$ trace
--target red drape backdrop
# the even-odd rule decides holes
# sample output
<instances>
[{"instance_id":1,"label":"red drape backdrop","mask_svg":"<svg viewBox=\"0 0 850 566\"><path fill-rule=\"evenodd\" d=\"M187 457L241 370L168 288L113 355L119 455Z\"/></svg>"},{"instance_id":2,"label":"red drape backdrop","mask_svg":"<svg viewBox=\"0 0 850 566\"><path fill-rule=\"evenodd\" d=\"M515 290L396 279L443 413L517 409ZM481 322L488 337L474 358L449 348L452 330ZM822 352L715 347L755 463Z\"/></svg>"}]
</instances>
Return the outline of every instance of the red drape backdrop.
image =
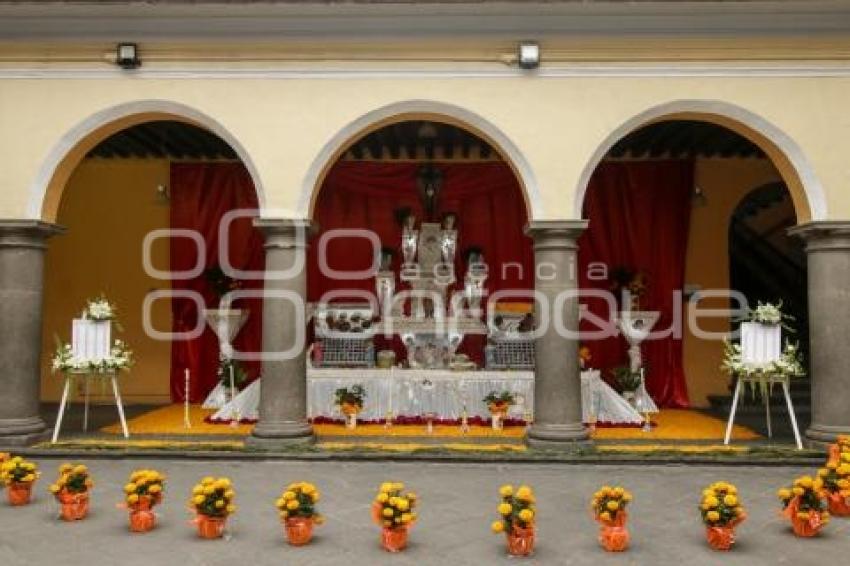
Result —
<instances>
[{"instance_id":1,"label":"red drape backdrop","mask_svg":"<svg viewBox=\"0 0 850 566\"><path fill-rule=\"evenodd\" d=\"M241 163L218 163L196 164L172 164L170 185L171 201L171 229L193 229L202 235L206 243L206 255L203 259L206 270L219 264L219 226L224 213L237 209L257 209L256 193L248 172ZM218 341L214 333L207 325L203 335L192 341L176 341L172 343L171 394L173 402L184 401L184 369L190 369L190 401L201 402L217 383ZM229 233L229 260L237 269L262 271L264 267L263 236L253 227L251 218L244 217L233 221ZM233 307L250 309L250 316L234 343L236 351L259 352L261 347L262 303L261 299L243 299L235 303ZM183 237L170 239L171 271L183 271L193 269L197 260L196 246L192 240ZM175 332L182 332L192 329L203 313L198 313L194 301L174 297L172 301L172 327ZM194 279L171 281L174 290L191 290L203 294L208 307L217 307L217 297L212 291L204 274ZM259 374L259 363L241 362L252 380ZM239 282L242 289L262 289L262 280L247 280Z\"/></svg>"},{"instance_id":2,"label":"red drape backdrop","mask_svg":"<svg viewBox=\"0 0 850 566\"><path fill-rule=\"evenodd\" d=\"M487 286L489 292L504 289L534 289L532 241L522 233L527 220L524 198L513 171L503 163L437 164L443 175L443 184L438 203L435 222L445 211L458 214L457 290L462 288L462 278L466 268L462 256L463 250L472 245L481 246L490 270ZM368 228L376 233L383 245L397 250L393 267L397 274L401 262L400 243L401 231L393 212L400 207L410 207L419 221L423 220L424 212L416 187L417 163L357 162L340 162L329 171L316 204L314 218L322 231L343 228ZM371 242L361 238L347 238L333 241L327 250L328 266L338 270L366 270L373 264ZM317 259L318 247L315 240L309 251L308 272L308 299L314 302L329 290L354 289L374 292L374 278L345 281L331 279L320 271ZM469 336L460 349L481 363L483 339ZM508 263L519 264L503 271L502 266ZM397 279L397 290L406 289ZM512 302L532 302L517 299Z\"/></svg>"},{"instance_id":3,"label":"red drape backdrop","mask_svg":"<svg viewBox=\"0 0 850 566\"><path fill-rule=\"evenodd\" d=\"M584 207L584 217L590 220L589 226L579 243L580 283L583 288L608 289L611 282L589 279L587 267L590 262L603 262L609 270L620 267L644 272L648 277L647 293L641 300L640 310L661 311L661 317L654 330L669 328L674 321L674 291L681 290L684 284L685 263L693 181L693 167L689 161L602 162L590 180ZM643 349L647 389L659 405L667 407L687 407L689 403L682 361L682 340L671 337L644 342ZM626 341L621 337L586 342L592 354L591 366L602 370L605 378L610 379L609 369L628 364ZM584 300L591 313L608 319L607 307L599 300ZM584 320L581 328L586 331L594 328Z\"/></svg>"}]
</instances>

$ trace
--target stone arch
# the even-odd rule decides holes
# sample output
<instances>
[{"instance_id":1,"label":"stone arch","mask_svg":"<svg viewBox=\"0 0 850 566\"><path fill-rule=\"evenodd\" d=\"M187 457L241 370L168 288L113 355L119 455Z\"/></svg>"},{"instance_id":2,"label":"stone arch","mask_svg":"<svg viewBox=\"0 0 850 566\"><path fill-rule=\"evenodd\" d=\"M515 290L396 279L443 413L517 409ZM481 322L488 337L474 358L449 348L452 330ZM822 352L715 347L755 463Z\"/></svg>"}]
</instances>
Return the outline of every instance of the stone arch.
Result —
<instances>
[{"instance_id":1,"label":"stone arch","mask_svg":"<svg viewBox=\"0 0 850 566\"><path fill-rule=\"evenodd\" d=\"M28 217L55 222L64 188L71 174L86 154L100 142L116 132L137 124L157 120L173 120L185 122L208 130L228 143L248 170L254 185L261 211L266 208L266 198L258 172L246 150L236 138L217 120L189 106L176 102L165 100L152 99L127 102L104 109L89 116L65 133L50 150L30 188L28 206Z\"/></svg>"},{"instance_id":2,"label":"stone arch","mask_svg":"<svg viewBox=\"0 0 850 566\"><path fill-rule=\"evenodd\" d=\"M589 181L598 165L614 144L632 131L652 123L667 120L695 120L708 122L726 127L753 142L770 158L782 177L792 197L799 222L814 220L823 220L827 218L827 205L824 190L811 165L796 142L776 126L751 111L731 103L713 100L677 100L655 106L632 117L610 133L598 147L581 173L575 193L574 212L576 218L582 217L584 200Z\"/></svg>"},{"instance_id":3,"label":"stone arch","mask_svg":"<svg viewBox=\"0 0 850 566\"><path fill-rule=\"evenodd\" d=\"M306 218L312 218L316 199L327 173L352 142L389 124L410 120L429 120L453 125L473 133L488 142L510 166L516 175L522 190L529 220L543 217L543 205L538 186L530 165L517 146L498 128L485 118L468 110L448 103L426 100L410 100L390 104L369 112L348 123L325 144L310 166L303 182L297 208L299 214Z\"/></svg>"}]
</instances>

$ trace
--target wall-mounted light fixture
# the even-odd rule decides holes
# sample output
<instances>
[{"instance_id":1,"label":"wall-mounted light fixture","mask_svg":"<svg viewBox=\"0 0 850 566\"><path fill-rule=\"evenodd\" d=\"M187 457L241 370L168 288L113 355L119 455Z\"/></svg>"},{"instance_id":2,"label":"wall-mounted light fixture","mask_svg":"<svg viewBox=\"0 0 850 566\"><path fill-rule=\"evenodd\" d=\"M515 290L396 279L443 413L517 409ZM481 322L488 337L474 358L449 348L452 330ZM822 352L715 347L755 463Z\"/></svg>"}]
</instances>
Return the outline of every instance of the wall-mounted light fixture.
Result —
<instances>
[{"instance_id":1,"label":"wall-mounted light fixture","mask_svg":"<svg viewBox=\"0 0 850 566\"><path fill-rule=\"evenodd\" d=\"M692 205L696 207L702 207L708 205L708 200L702 188L697 185L695 185L692 192Z\"/></svg>"},{"instance_id":2,"label":"wall-mounted light fixture","mask_svg":"<svg viewBox=\"0 0 850 566\"><path fill-rule=\"evenodd\" d=\"M128 70L135 69L141 66L141 61L138 56L138 46L134 43L118 43L116 50L116 64L123 69Z\"/></svg>"},{"instance_id":3,"label":"wall-mounted light fixture","mask_svg":"<svg viewBox=\"0 0 850 566\"><path fill-rule=\"evenodd\" d=\"M534 69L540 66L540 47L538 43L531 41L524 41L519 43L517 57L517 61L520 68L525 69Z\"/></svg>"},{"instance_id":4,"label":"wall-mounted light fixture","mask_svg":"<svg viewBox=\"0 0 850 566\"><path fill-rule=\"evenodd\" d=\"M160 203L166 204L170 202L171 197L169 187L163 184L156 185L156 193L157 201Z\"/></svg>"}]
</instances>

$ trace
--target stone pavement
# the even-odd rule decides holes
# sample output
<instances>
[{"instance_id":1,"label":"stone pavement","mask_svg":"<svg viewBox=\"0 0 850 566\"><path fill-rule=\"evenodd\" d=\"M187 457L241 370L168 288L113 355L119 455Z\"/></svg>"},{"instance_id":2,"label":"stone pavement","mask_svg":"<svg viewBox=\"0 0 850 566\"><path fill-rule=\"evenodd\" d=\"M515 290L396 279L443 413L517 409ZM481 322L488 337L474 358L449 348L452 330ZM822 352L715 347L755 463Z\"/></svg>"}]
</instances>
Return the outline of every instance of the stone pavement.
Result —
<instances>
[{"instance_id":1,"label":"stone pavement","mask_svg":"<svg viewBox=\"0 0 850 566\"><path fill-rule=\"evenodd\" d=\"M797 540L778 516L777 488L812 469L780 467L639 466L577 465L300 462L241 462L182 460L80 460L91 468L96 483L91 516L85 521L69 524L56 519L56 507L46 490L60 461L36 458L43 474L36 487L37 499L30 507L9 508L4 493L0 505L0 565L265 565L373 565L394 564L455 566L519 563L504 556L504 539L489 532L489 524L496 518L497 490L502 483L526 483L536 489L540 522L536 556L525 563L562 565L617 564L694 566L704 564L753 565L845 563L850 547L850 519L834 519L819 539ZM385 480L403 481L421 497L420 520L413 530L409 550L399 555L386 554L378 547L378 528L369 521L369 505L379 484ZM702 487L718 479L736 483L751 518L739 528L739 543L730 554L715 553L707 549L696 506ZM227 475L235 482L239 511L231 520L231 538L219 542L196 539L185 504L192 486L203 475ZM328 517L311 546L297 549L285 544L273 504L285 483L302 479L315 482L323 493L319 509ZM607 555L596 545L596 528L586 508L594 490L605 483L623 485L634 493L630 522L634 546L626 555ZM140 467L153 467L169 475L157 530L143 535L128 533L125 511L116 508L129 472Z\"/></svg>"}]
</instances>

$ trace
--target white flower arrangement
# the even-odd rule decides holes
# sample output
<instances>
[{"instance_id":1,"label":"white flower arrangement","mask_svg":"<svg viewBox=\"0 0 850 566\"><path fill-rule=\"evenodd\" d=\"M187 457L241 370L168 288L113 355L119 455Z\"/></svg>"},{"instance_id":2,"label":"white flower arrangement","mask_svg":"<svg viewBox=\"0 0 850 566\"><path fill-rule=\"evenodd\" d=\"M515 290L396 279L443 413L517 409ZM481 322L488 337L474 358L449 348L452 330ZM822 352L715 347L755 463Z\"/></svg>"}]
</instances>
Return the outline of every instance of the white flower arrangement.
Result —
<instances>
[{"instance_id":1,"label":"white flower arrangement","mask_svg":"<svg viewBox=\"0 0 850 566\"><path fill-rule=\"evenodd\" d=\"M134 364L133 353L122 340L115 340L108 356L101 359L81 360L73 355L72 346L68 343L59 343L52 359L52 369L57 372L107 372L127 370Z\"/></svg>"},{"instance_id":2,"label":"white flower arrangement","mask_svg":"<svg viewBox=\"0 0 850 566\"><path fill-rule=\"evenodd\" d=\"M748 314L742 317L741 321L752 322L767 325L781 325L788 330L792 329L785 323L795 320L791 315L783 313L782 308L782 301L776 304L768 303L763 303L759 301L756 308L749 310Z\"/></svg>"},{"instance_id":3,"label":"white flower arrangement","mask_svg":"<svg viewBox=\"0 0 850 566\"><path fill-rule=\"evenodd\" d=\"M97 298L89 301L88 302L80 317L85 320L102 321L108 321L115 320L117 315L117 308L102 295Z\"/></svg>"},{"instance_id":4,"label":"white flower arrangement","mask_svg":"<svg viewBox=\"0 0 850 566\"><path fill-rule=\"evenodd\" d=\"M768 388L772 380L791 379L805 376L805 370L802 363L798 345L787 341L779 359L761 366L746 364L742 361L742 349L740 345L726 341L725 346L725 353L721 368L733 377L742 378L757 385L764 394L769 393Z\"/></svg>"}]
</instances>

